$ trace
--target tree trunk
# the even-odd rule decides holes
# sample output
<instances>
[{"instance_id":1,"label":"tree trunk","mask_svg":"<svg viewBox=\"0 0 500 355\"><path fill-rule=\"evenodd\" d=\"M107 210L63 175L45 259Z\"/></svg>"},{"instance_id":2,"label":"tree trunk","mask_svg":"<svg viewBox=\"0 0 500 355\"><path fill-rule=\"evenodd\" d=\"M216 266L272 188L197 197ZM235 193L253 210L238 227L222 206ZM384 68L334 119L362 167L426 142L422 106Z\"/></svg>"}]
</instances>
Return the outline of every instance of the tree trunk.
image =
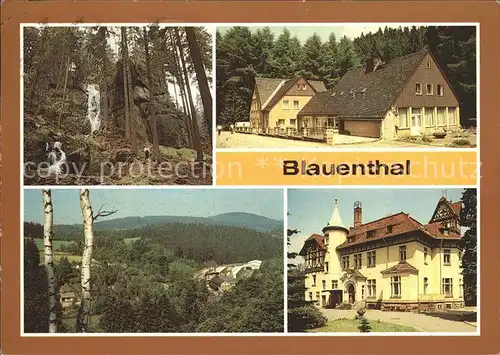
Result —
<instances>
[{"instance_id":1,"label":"tree trunk","mask_svg":"<svg viewBox=\"0 0 500 355\"><path fill-rule=\"evenodd\" d=\"M88 332L88 321L90 316L91 286L91 268L93 245L93 212L89 197L89 189L80 189L80 205L83 218L84 239L85 239L84 249L81 264L81 280L82 296L80 310L79 309L76 325L76 331L82 333Z\"/></svg>"},{"instance_id":2,"label":"tree trunk","mask_svg":"<svg viewBox=\"0 0 500 355\"><path fill-rule=\"evenodd\" d=\"M196 74L201 97L203 104L205 121L207 125L210 136L212 135L212 99L211 94L202 60L200 51L193 27L185 27L186 36L187 38L192 61L195 69Z\"/></svg>"},{"instance_id":3,"label":"tree trunk","mask_svg":"<svg viewBox=\"0 0 500 355\"><path fill-rule=\"evenodd\" d=\"M62 101L58 121L58 127L61 128L62 118L63 113L65 104L66 96L67 83L68 79L68 75L70 68L70 56L71 50L69 50L68 53L66 67L65 79L63 89Z\"/></svg>"},{"instance_id":4,"label":"tree trunk","mask_svg":"<svg viewBox=\"0 0 500 355\"><path fill-rule=\"evenodd\" d=\"M149 45L148 33L146 27L143 28L144 36L144 46L145 50L146 62L148 81L150 93L150 122L152 135L153 145L153 157L155 161L160 161L160 155L158 138L156 117L155 98L155 90L152 73L150 60Z\"/></svg>"},{"instance_id":5,"label":"tree trunk","mask_svg":"<svg viewBox=\"0 0 500 355\"><path fill-rule=\"evenodd\" d=\"M180 66L177 51L177 47L178 47L175 43L174 38L172 32L170 32L170 35L173 52L173 59L176 74L174 76L177 80L179 87L180 95L182 103L182 108L185 115L185 121L188 137L189 147L194 149L194 143L191 124L190 115L187 106L183 79L180 70Z\"/></svg>"},{"instance_id":6,"label":"tree trunk","mask_svg":"<svg viewBox=\"0 0 500 355\"><path fill-rule=\"evenodd\" d=\"M126 72L127 78L128 98L129 116L130 120L129 121L131 144L131 148L136 157L138 153L137 140L137 123L139 115L138 115L136 107L134 101L133 93L134 93L133 87L134 87L131 76L130 63L128 56L128 43L127 46L127 55L126 62L127 60Z\"/></svg>"},{"instance_id":7,"label":"tree trunk","mask_svg":"<svg viewBox=\"0 0 500 355\"><path fill-rule=\"evenodd\" d=\"M61 52L61 58L58 73L56 86L55 90L56 94L59 90L61 85L61 80L63 71L64 63L64 51Z\"/></svg>"},{"instance_id":8,"label":"tree trunk","mask_svg":"<svg viewBox=\"0 0 500 355\"><path fill-rule=\"evenodd\" d=\"M200 136L199 127L196 118L196 113L193 101L190 85L189 77L187 72L186 65L184 58L184 53L179 33L177 29L175 31L177 41L180 51L180 56L182 68L184 75L186 85L187 93L187 100L189 101L189 105L191 112L191 116L193 124L193 130L194 144L197 155L196 161L203 161L203 155Z\"/></svg>"},{"instance_id":9,"label":"tree trunk","mask_svg":"<svg viewBox=\"0 0 500 355\"><path fill-rule=\"evenodd\" d=\"M174 75L172 75L173 86L175 101L175 106L178 110L179 108L179 104L177 94L176 84L176 80Z\"/></svg>"},{"instance_id":10,"label":"tree trunk","mask_svg":"<svg viewBox=\"0 0 500 355\"><path fill-rule=\"evenodd\" d=\"M108 96L107 73L107 69L106 40L106 31L107 31L106 27L101 27L99 28L102 44L102 50L101 54L102 58L102 64L103 78L102 83L103 91L102 89L103 95L103 119L105 127L110 128L110 123L108 117L108 111L109 113L108 104Z\"/></svg>"},{"instance_id":11,"label":"tree trunk","mask_svg":"<svg viewBox=\"0 0 500 355\"><path fill-rule=\"evenodd\" d=\"M125 137L128 141L130 138L130 116L129 103L128 80L128 54L127 35L125 27L121 27L122 51L122 69L124 98L125 120Z\"/></svg>"},{"instance_id":12,"label":"tree trunk","mask_svg":"<svg viewBox=\"0 0 500 355\"><path fill-rule=\"evenodd\" d=\"M40 77L40 68L42 64L41 63L37 63L33 82L31 85L30 92L28 98L28 106L31 110L32 108L33 102L39 77ZM47 33L48 29L44 28L42 31L41 38L41 42L39 50L39 56L41 59L44 54L44 50L46 43L47 37Z\"/></svg>"},{"instance_id":13,"label":"tree trunk","mask_svg":"<svg viewBox=\"0 0 500 355\"><path fill-rule=\"evenodd\" d=\"M48 329L49 333L57 333L56 297L57 292L56 289L56 282L53 265L53 248L52 244L53 236L53 208L51 196L51 190L46 190L42 190L44 209L44 262L47 275L48 291L48 302L49 310Z\"/></svg>"}]
</instances>

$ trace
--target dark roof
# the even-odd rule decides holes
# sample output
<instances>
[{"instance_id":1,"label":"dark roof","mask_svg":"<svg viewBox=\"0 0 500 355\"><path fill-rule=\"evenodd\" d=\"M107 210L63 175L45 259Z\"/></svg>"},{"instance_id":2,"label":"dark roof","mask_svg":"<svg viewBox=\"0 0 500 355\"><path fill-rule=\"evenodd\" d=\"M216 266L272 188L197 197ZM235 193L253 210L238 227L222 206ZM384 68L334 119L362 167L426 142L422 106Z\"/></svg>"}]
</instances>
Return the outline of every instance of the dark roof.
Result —
<instances>
[{"instance_id":1,"label":"dark roof","mask_svg":"<svg viewBox=\"0 0 500 355\"><path fill-rule=\"evenodd\" d=\"M308 245L312 243L315 243L318 247L320 249L325 250L326 248L325 244L324 243L324 236L317 234L312 234L310 237L305 240L304 245L300 252L299 251L299 255L304 255L305 253L305 249L306 245Z\"/></svg>"},{"instance_id":2,"label":"dark roof","mask_svg":"<svg viewBox=\"0 0 500 355\"><path fill-rule=\"evenodd\" d=\"M281 98L294 84L300 77L296 77L291 79L284 79L256 77L255 80L257 88L262 109L264 109L263 104L272 96L271 100L269 102L266 107L272 108ZM321 81L311 81L304 79L305 81L309 83L315 92L322 92L326 90L325 84Z\"/></svg>"},{"instance_id":3,"label":"dark roof","mask_svg":"<svg viewBox=\"0 0 500 355\"><path fill-rule=\"evenodd\" d=\"M271 78L255 77L255 84L257 88L261 105L263 105L271 95L282 82L288 79Z\"/></svg>"},{"instance_id":4,"label":"dark roof","mask_svg":"<svg viewBox=\"0 0 500 355\"><path fill-rule=\"evenodd\" d=\"M348 233L348 239L353 238L352 242L347 241L336 248L341 249L371 241L390 237L417 230L425 231L424 226L404 212L401 212L396 214L385 217L350 229Z\"/></svg>"},{"instance_id":5,"label":"dark roof","mask_svg":"<svg viewBox=\"0 0 500 355\"><path fill-rule=\"evenodd\" d=\"M308 80L308 81L315 90L317 92L323 92L327 90L327 89L323 81L319 81Z\"/></svg>"},{"instance_id":6,"label":"dark roof","mask_svg":"<svg viewBox=\"0 0 500 355\"><path fill-rule=\"evenodd\" d=\"M431 234L436 237L442 239L460 239L461 237L459 232L457 231L451 230L450 229L448 234L444 234L440 222L433 222L425 225L425 229Z\"/></svg>"},{"instance_id":7,"label":"dark roof","mask_svg":"<svg viewBox=\"0 0 500 355\"><path fill-rule=\"evenodd\" d=\"M209 284L208 282L210 288L217 291L222 283L224 282L224 280L218 276L216 276L211 279L210 278Z\"/></svg>"},{"instance_id":8,"label":"dark roof","mask_svg":"<svg viewBox=\"0 0 500 355\"><path fill-rule=\"evenodd\" d=\"M374 72L365 73L365 67L354 68L346 73L332 90L316 94L299 112L298 116L324 114L350 118L374 118L379 119L383 118L417 68L423 58L429 53L427 49L422 51L394 59L379 65Z\"/></svg>"},{"instance_id":9,"label":"dark roof","mask_svg":"<svg viewBox=\"0 0 500 355\"><path fill-rule=\"evenodd\" d=\"M382 274L390 274L409 273L418 273L418 269L417 269L405 261L402 261L397 264L387 269L381 271Z\"/></svg>"}]
</instances>

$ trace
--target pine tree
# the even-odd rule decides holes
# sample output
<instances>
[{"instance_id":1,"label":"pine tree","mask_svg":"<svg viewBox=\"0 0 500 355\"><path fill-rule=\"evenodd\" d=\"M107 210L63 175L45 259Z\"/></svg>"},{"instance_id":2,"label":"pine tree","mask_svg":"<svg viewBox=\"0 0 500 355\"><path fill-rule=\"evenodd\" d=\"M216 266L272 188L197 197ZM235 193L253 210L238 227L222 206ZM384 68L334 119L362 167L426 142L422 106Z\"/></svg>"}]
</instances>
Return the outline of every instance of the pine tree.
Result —
<instances>
[{"instance_id":1,"label":"pine tree","mask_svg":"<svg viewBox=\"0 0 500 355\"><path fill-rule=\"evenodd\" d=\"M340 71L338 65L338 48L336 38L334 33L332 32L329 36L328 40L322 45L321 52L321 76L325 84L328 89L332 89L335 85L340 79Z\"/></svg>"},{"instance_id":2,"label":"pine tree","mask_svg":"<svg viewBox=\"0 0 500 355\"><path fill-rule=\"evenodd\" d=\"M462 273L463 277L464 297L466 305L477 305L477 190L472 188L468 189L465 189L462 195L463 208L461 209L460 216L461 226L467 228L461 240L462 245L464 250L461 262Z\"/></svg>"}]
</instances>

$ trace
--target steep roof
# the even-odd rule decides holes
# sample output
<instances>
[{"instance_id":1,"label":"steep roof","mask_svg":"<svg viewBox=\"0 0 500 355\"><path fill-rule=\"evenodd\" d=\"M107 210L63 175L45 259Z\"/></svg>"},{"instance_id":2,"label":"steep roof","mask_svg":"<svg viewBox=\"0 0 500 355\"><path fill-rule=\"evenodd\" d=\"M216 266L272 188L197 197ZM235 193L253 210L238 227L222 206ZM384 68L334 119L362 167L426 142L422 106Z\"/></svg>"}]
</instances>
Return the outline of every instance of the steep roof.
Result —
<instances>
[{"instance_id":1,"label":"steep roof","mask_svg":"<svg viewBox=\"0 0 500 355\"><path fill-rule=\"evenodd\" d=\"M294 84L300 77L297 77L290 79L270 78L256 77L255 82L259 95L260 102L263 109L265 109L263 106L267 101L266 108L272 108L280 99ZM326 91L326 87L322 81L312 81L304 79L308 82L315 92L321 92Z\"/></svg>"},{"instance_id":2,"label":"steep roof","mask_svg":"<svg viewBox=\"0 0 500 355\"><path fill-rule=\"evenodd\" d=\"M428 54L428 50L423 50L416 53L396 58L388 62L382 63L372 72L366 73L364 67L355 68L347 72L332 90L316 94L303 108L297 116L317 114L339 115L339 117L354 118L371 118L378 119L383 118L417 68L424 57Z\"/></svg>"},{"instance_id":3,"label":"steep roof","mask_svg":"<svg viewBox=\"0 0 500 355\"><path fill-rule=\"evenodd\" d=\"M271 95L282 82L288 79L271 78L255 77L255 84L257 88L261 105L265 103Z\"/></svg>"},{"instance_id":4,"label":"steep roof","mask_svg":"<svg viewBox=\"0 0 500 355\"><path fill-rule=\"evenodd\" d=\"M412 265L405 261L400 261L399 263L391 267L381 271L382 274L390 274L409 273L418 273L418 269L412 266Z\"/></svg>"}]
</instances>

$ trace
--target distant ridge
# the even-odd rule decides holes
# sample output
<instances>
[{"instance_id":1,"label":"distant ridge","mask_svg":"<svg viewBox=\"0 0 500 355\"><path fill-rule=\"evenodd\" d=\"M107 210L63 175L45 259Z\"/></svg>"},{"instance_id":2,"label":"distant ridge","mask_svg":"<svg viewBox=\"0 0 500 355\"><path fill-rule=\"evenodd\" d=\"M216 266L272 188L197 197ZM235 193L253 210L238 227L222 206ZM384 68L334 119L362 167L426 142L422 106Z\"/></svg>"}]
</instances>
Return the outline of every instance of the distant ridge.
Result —
<instances>
[{"instance_id":1,"label":"distant ridge","mask_svg":"<svg viewBox=\"0 0 500 355\"><path fill-rule=\"evenodd\" d=\"M155 216L139 217L139 216L119 218L99 221L94 224L95 230L108 230L112 229L117 230L142 228L148 226L162 224L174 223L205 224L230 226L251 229L264 232L279 229L283 229L283 220L277 220L250 213L242 212L231 212L208 217L171 216ZM71 225L55 225L55 231L69 231L75 228L81 229L81 225L77 224Z\"/></svg>"}]
</instances>

